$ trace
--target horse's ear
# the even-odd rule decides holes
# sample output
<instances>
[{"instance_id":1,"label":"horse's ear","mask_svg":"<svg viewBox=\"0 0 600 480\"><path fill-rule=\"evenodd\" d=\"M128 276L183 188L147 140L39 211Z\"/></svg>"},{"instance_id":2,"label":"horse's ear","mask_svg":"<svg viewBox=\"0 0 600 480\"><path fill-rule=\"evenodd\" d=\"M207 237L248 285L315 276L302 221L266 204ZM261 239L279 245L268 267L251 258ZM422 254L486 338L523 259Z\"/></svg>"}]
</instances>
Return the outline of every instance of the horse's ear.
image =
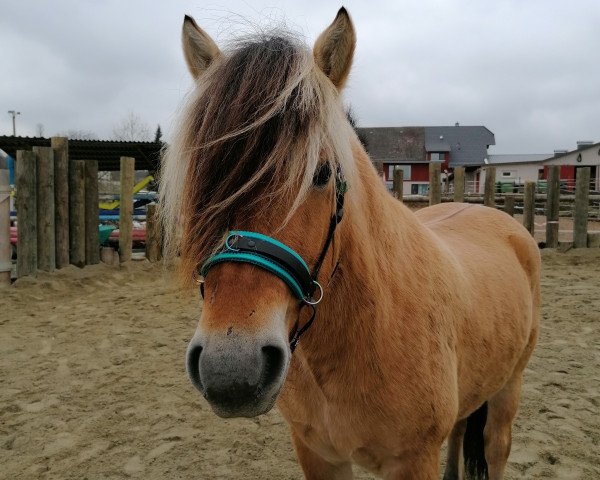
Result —
<instances>
[{"instance_id":1,"label":"horse's ear","mask_svg":"<svg viewBox=\"0 0 600 480\"><path fill-rule=\"evenodd\" d=\"M317 64L339 90L343 87L349 75L356 43L356 37L354 28L349 15L346 9L343 6L338 12L336 17L332 23L316 40L313 52Z\"/></svg>"},{"instance_id":2,"label":"horse's ear","mask_svg":"<svg viewBox=\"0 0 600 480\"><path fill-rule=\"evenodd\" d=\"M182 31L182 41L184 54L189 71L195 79L199 78L216 57L220 56L220 51L216 44L207 33L198 26L192 17L185 15Z\"/></svg>"}]
</instances>

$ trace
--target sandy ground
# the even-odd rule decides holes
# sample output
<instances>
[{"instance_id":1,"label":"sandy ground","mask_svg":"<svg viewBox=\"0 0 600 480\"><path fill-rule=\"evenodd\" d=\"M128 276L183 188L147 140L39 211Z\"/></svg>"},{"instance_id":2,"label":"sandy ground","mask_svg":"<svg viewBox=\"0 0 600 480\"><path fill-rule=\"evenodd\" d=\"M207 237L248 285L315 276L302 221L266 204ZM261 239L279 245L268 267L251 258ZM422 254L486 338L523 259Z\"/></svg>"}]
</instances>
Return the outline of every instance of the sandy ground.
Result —
<instances>
[{"instance_id":1,"label":"sandy ground","mask_svg":"<svg viewBox=\"0 0 600 480\"><path fill-rule=\"evenodd\" d=\"M97 266L80 270L72 267L33 279L23 279L0 294L0 479L116 479L125 478L164 479L301 479L288 436L288 428L277 411L254 420L223 421L215 417L186 379L183 360L187 342L193 331L199 310L198 299L181 296L169 282L162 269L141 261L119 267ZM600 479L600 250L544 253L542 329L538 347L526 375L521 409L516 422L507 478ZM373 478L357 469L359 479Z\"/></svg>"}]
</instances>

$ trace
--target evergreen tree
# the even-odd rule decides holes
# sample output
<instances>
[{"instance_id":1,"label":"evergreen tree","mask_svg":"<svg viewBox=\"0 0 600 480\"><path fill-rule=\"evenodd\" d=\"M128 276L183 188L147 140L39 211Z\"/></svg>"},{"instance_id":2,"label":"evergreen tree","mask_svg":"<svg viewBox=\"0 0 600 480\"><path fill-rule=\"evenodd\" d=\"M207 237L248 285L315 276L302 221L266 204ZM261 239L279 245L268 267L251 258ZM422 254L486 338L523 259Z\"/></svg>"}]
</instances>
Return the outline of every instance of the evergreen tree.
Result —
<instances>
[{"instance_id":1,"label":"evergreen tree","mask_svg":"<svg viewBox=\"0 0 600 480\"><path fill-rule=\"evenodd\" d=\"M162 131L160 125L158 125L155 134L155 140L154 138L155 143L162 143Z\"/></svg>"}]
</instances>

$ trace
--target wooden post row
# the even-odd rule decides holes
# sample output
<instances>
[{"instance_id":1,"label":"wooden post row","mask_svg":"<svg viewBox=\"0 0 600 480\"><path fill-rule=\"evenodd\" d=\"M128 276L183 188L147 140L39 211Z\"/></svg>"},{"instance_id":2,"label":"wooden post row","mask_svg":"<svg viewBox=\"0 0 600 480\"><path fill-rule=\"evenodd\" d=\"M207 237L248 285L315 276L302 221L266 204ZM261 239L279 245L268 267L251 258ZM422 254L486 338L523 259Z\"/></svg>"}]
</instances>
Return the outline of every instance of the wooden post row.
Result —
<instances>
[{"instance_id":1,"label":"wooden post row","mask_svg":"<svg viewBox=\"0 0 600 480\"><path fill-rule=\"evenodd\" d=\"M160 260L162 256L162 238L160 224L158 217L157 205L153 204L147 205L146 222L146 258L151 262L155 262Z\"/></svg>"},{"instance_id":2,"label":"wooden post row","mask_svg":"<svg viewBox=\"0 0 600 480\"><path fill-rule=\"evenodd\" d=\"M70 161L69 170L69 241L70 263L79 267L85 266L85 164L83 160Z\"/></svg>"},{"instance_id":3,"label":"wooden post row","mask_svg":"<svg viewBox=\"0 0 600 480\"><path fill-rule=\"evenodd\" d=\"M504 201L504 211L511 216L514 216L515 198L513 194L505 194Z\"/></svg>"},{"instance_id":4,"label":"wooden post row","mask_svg":"<svg viewBox=\"0 0 600 480\"><path fill-rule=\"evenodd\" d=\"M18 150L17 155L15 173L15 181L17 193L16 201L18 234L17 241L17 277L34 275L37 271L37 175L36 156L34 152Z\"/></svg>"},{"instance_id":5,"label":"wooden post row","mask_svg":"<svg viewBox=\"0 0 600 480\"><path fill-rule=\"evenodd\" d=\"M429 205L441 203L441 164L438 162L430 162L429 167Z\"/></svg>"},{"instance_id":6,"label":"wooden post row","mask_svg":"<svg viewBox=\"0 0 600 480\"><path fill-rule=\"evenodd\" d=\"M9 171L0 159L0 288L4 286L9 286L11 282L11 272L12 268L11 255L12 252L10 240L10 194Z\"/></svg>"},{"instance_id":7,"label":"wooden post row","mask_svg":"<svg viewBox=\"0 0 600 480\"><path fill-rule=\"evenodd\" d=\"M49 272L54 271L56 262L55 259L56 252L55 241L55 208L54 185L54 153L51 147L32 147L37 160L37 269Z\"/></svg>"},{"instance_id":8,"label":"wooden post row","mask_svg":"<svg viewBox=\"0 0 600 480\"><path fill-rule=\"evenodd\" d=\"M120 200L119 231L119 254L121 263L131 260L132 252L133 206L133 194L135 166L135 159L130 157L121 157L120 162L120 187L121 191Z\"/></svg>"},{"instance_id":9,"label":"wooden post row","mask_svg":"<svg viewBox=\"0 0 600 480\"><path fill-rule=\"evenodd\" d=\"M528 181L525 182L524 197L523 224L526 229L534 236L535 232L535 182Z\"/></svg>"},{"instance_id":10,"label":"wooden post row","mask_svg":"<svg viewBox=\"0 0 600 480\"><path fill-rule=\"evenodd\" d=\"M84 180L85 210L85 261L86 265L98 264L100 260L99 223L99 206L98 183L98 162L94 160L85 160Z\"/></svg>"},{"instance_id":11,"label":"wooden post row","mask_svg":"<svg viewBox=\"0 0 600 480\"><path fill-rule=\"evenodd\" d=\"M55 214L55 252L56 268L63 268L69 264L69 173L68 140L66 137L51 137L51 146L54 151L54 192Z\"/></svg>"},{"instance_id":12,"label":"wooden post row","mask_svg":"<svg viewBox=\"0 0 600 480\"><path fill-rule=\"evenodd\" d=\"M587 230L589 202L589 195L591 171L590 167L577 168L574 214L574 223L573 244L574 248L586 248L588 243L588 234Z\"/></svg>"},{"instance_id":13,"label":"wooden post row","mask_svg":"<svg viewBox=\"0 0 600 480\"><path fill-rule=\"evenodd\" d=\"M600 232L591 232L587 234L587 247L590 248L599 248L600 246Z\"/></svg>"},{"instance_id":14,"label":"wooden post row","mask_svg":"<svg viewBox=\"0 0 600 480\"><path fill-rule=\"evenodd\" d=\"M546 211L546 246L549 248L558 248L559 221L560 174L560 166L556 165L548 166L547 196Z\"/></svg>"},{"instance_id":15,"label":"wooden post row","mask_svg":"<svg viewBox=\"0 0 600 480\"><path fill-rule=\"evenodd\" d=\"M496 175L496 171L495 167L487 166L489 167L485 167L485 175L484 198L484 205L490 207L495 208L495 195Z\"/></svg>"},{"instance_id":16,"label":"wooden post row","mask_svg":"<svg viewBox=\"0 0 600 480\"><path fill-rule=\"evenodd\" d=\"M398 200L403 201L403 184L404 180L403 175L403 170L399 169L395 169L393 177L393 191L394 195Z\"/></svg>"},{"instance_id":17,"label":"wooden post row","mask_svg":"<svg viewBox=\"0 0 600 480\"><path fill-rule=\"evenodd\" d=\"M454 167L454 194L453 198L454 202L464 202L465 180L465 171L464 167Z\"/></svg>"}]
</instances>

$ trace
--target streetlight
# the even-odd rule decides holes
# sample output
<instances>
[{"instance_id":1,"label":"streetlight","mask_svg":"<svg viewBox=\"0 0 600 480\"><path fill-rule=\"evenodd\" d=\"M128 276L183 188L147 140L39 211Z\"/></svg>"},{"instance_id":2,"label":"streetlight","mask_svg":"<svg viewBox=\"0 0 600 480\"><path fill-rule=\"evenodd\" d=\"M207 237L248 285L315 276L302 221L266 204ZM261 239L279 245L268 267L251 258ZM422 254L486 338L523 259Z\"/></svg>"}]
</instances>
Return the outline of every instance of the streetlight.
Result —
<instances>
[{"instance_id":1,"label":"streetlight","mask_svg":"<svg viewBox=\"0 0 600 480\"><path fill-rule=\"evenodd\" d=\"M13 136L16 136L16 115L20 115L22 113L14 110L11 110L7 112L12 116L13 130Z\"/></svg>"}]
</instances>

